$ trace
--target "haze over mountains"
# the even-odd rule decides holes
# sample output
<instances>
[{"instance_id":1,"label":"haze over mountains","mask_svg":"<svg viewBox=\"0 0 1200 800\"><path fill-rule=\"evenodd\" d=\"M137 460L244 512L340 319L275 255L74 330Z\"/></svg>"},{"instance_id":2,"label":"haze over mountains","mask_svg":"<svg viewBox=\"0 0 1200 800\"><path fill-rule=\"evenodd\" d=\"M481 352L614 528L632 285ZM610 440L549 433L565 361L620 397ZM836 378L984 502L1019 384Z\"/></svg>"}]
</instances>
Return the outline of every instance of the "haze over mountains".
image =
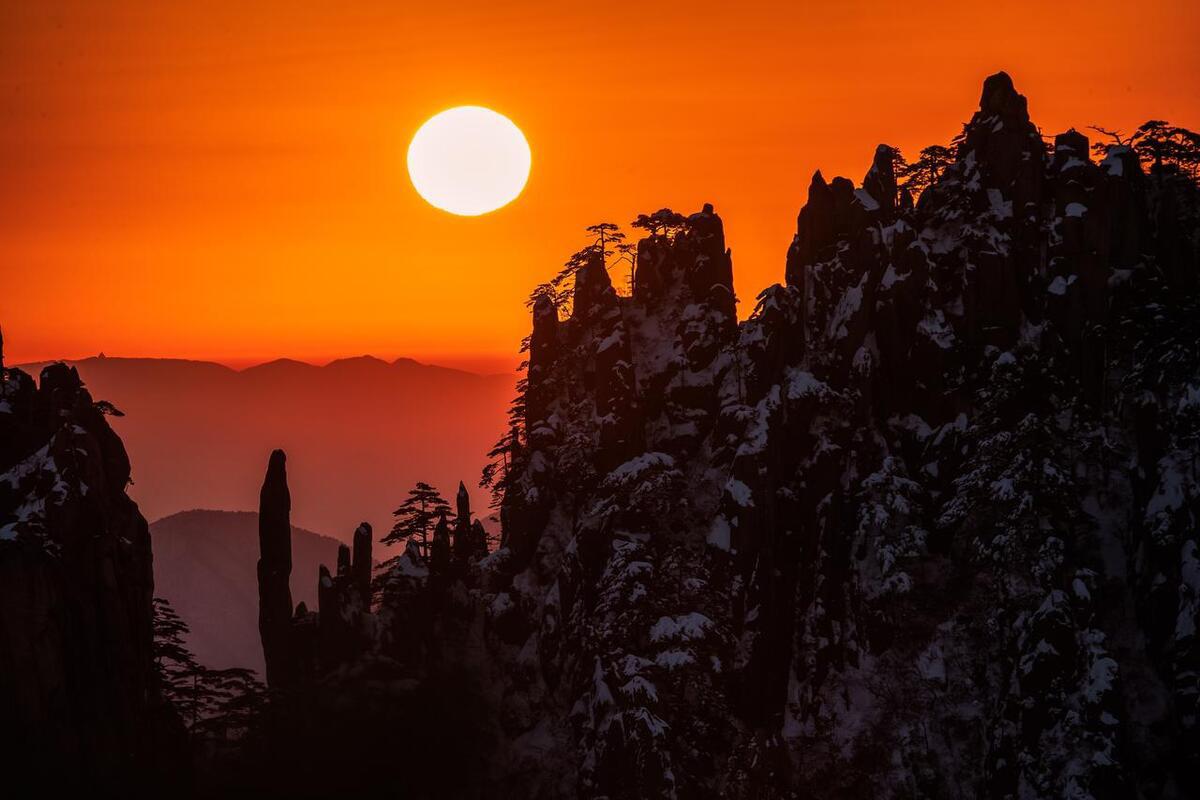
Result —
<instances>
[{"instance_id":1,"label":"haze over mountains","mask_svg":"<svg viewBox=\"0 0 1200 800\"><path fill-rule=\"evenodd\" d=\"M258 558L258 514L254 512L232 512L193 510L173 514L150 525L154 556L155 595L167 599L191 629L186 642L201 664L211 668L248 667L262 674L263 658L257 622L258 604L256 565ZM317 577L320 563L332 567L336 562L338 541L298 527L292 527L292 597L314 608L317 604Z\"/></svg>"},{"instance_id":2,"label":"haze over mountains","mask_svg":"<svg viewBox=\"0 0 1200 800\"><path fill-rule=\"evenodd\" d=\"M390 515L411 483L422 479L451 494L460 479L473 487L492 445L505 429L505 411L513 393L514 377L508 374L486 376L402 359L391 362L364 356L333 361L323 366L283 359L240 370L205 361L95 357L72 362L95 397L110 401L126 415L112 420L130 455L133 466L131 494L150 521L191 508L246 510L256 508L262 472L272 448L286 448L296 499L292 516L297 525L346 540L364 519L381 531L389 527ZM43 364L25 366L34 375Z\"/></svg>"}]
</instances>

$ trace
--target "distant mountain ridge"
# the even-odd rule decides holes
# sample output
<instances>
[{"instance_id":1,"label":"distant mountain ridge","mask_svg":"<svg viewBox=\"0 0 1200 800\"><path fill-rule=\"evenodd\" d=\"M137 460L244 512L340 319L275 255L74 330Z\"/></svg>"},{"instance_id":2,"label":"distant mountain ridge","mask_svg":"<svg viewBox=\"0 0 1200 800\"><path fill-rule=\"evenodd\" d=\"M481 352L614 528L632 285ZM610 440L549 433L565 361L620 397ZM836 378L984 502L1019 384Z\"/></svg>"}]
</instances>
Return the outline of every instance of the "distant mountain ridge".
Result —
<instances>
[{"instance_id":1,"label":"distant mountain ridge","mask_svg":"<svg viewBox=\"0 0 1200 800\"><path fill-rule=\"evenodd\" d=\"M97 355L74 359L56 359L25 362L13 366L35 375L47 365L60 362L79 367L97 362L138 365L189 365L210 368L229 373L241 374L281 367L316 370L335 369L358 364L398 368L420 368L483 378L487 378L506 374L502 372L479 372L434 364L407 357L399 357L390 361L368 354L336 358L323 364L285 357L276 358L240 367L235 367L214 360L167 357L137 357L111 356L101 353Z\"/></svg>"},{"instance_id":2,"label":"distant mountain ridge","mask_svg":"<svg viewBox=\"0 0 1200 800\"><path fill-rule=\"evenodd\" d=\"M257 624L258 602L256 567L258 556L258 513L245 511L219 511L196 509L173 514L149 525L154 553L155 595L167 599L191 629L188 644L201 663L211 668L248 667L262 673L263 659ZM302 601L315 609L318 565L335 566L338 540L302 528L292 527L292 594L297 603Z\"/></svg>"},{"instance_id":3,"label":"distant mountain ridge","mask_svg":"<svg viewBox=\"0 0 1200 800\"><path fill-rule=\"evenodd\" d=\"M304 492L305 501L295 509L295 520L304 526L346 538L364 518L378 528L389 525L390 513L413 482L423 480L450 491L461 479L472 485L486 461L485 455L506 426L505 411L516 381L513 374L482 375L402 358L389 362L370 356L343 358L321 365L281 358L239 370L207 360L95 357L65 362L77 369L95 397L110 401L126 415L112 420L134 462L132 495L150 520L192 508L242 509L255 507L261 471L272 448L285 447L291 455L292 482ZM46 361L23 366L36 376Z\"/></svg>"}]
</instances>

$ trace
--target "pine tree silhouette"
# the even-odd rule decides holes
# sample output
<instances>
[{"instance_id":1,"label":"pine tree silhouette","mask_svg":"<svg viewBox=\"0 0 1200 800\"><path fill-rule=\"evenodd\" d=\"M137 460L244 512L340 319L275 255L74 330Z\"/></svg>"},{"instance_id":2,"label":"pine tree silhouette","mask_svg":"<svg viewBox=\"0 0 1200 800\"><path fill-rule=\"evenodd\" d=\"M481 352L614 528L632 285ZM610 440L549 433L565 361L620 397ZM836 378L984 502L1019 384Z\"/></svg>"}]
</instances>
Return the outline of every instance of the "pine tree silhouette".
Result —
<instances>
[{"instance_id":1,"label":"pine tree silhouette","mask_svg":"<svg viewBox=\"0 0 1200 800\"><path fill-rule=\"evenodd\" d=\"M440 515L449 509L449 504L434 487L427 483L419 481L410 489L404 502L393 512L395 522L391 530L382 540L385 546L411 539L419 542L422 555L427 557L429 552L429 535Z\"/></svg>"}]
</instances>

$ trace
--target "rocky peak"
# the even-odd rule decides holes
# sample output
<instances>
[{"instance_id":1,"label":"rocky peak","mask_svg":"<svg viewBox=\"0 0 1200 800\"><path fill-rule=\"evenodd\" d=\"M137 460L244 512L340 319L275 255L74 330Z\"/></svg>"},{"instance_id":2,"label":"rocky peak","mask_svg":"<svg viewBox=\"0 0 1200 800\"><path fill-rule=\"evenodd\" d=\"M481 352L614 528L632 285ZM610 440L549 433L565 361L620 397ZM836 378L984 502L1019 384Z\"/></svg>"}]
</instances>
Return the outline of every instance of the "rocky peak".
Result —
<instances>
[{"instance_id":1,"label":"rocky peak","mask_svg":"<svg viewBox=\"0 0 1200 800\"><path fill-rule=\"evenodd\" d=\"M797 231L788 252L786 274L787 285L803 288L803 266L814 262L820 253L834 242L833 205L833 194L819 169L812 177L808 191L808 198L797 218Z\"/></svg>"},{"instance_id":2,"label":"rocky peak","mask_svg":"<svg viewBox=\"0 0 1200 800\"><path fill-rule=\"evenodd\" d=\"M654 796L715 796L720 787L763 787L763 796L893 796L956 796L966 784L989 796L1125 793L1137 779L1115 767L1123 736L1160 724L1190 726L1191 695L1172 694L1173 662L1147 651L1118 653L1107 642L1142 624L1129 609L1152 602L1126 578L1150 490L1127 491L1164 468L1156 446L1124 417L1089 416L1120 391L1115 341L1094 336L1129 298L1120 287L1197 270L1187 248L1164 257L1176 228L1151 222L1135 156L1115 151L1098 166L1079 132L1060 134L1052 161L1009 75L989 76L952 162L915 203L899 192L891 148L877 147L862 184L814 173L787 258L786 285L765 289L756 313L727 336L705 269L729 251L707 205L674 238L654 229L639 244L634 297L560 336L525 397L544 388L502 500L503 546L486 564L489 651L512 666L501 703L509 775L527 778L545 763L545 750L523 746L532 737L553 747L582 793L615 796L631 784ZM1161 595L1162 618L1193 627L1192 582L1175 546L1195 549L1190 533L1159 555L1160 572L1182 595ZM1152 672L1160 714L1146 724L1140 701L1122 697L1116 673L1127 668L1140 680ZM1092 441L1147 451L1135 471L1092 456ZM1172 775L1182 777L1181 747L1169 746ZM1133 745L1124 763L1157 758Z\"/></svg>"},{"instance_id":3,"label":"rocky peak","mask_svg":"<svg viewBox=\"0 0 1200 800\"><path fill-rule=\"evenodd\" d=\"M259 499L260 555L258 566L260 632L268 683L272 688L310 691L315 678L357 660L373 645L371 610L374 563L372 559L373 528L366 522L361 523L352 534L352 545L339 544L334 573L324 564L319 565L317 579L318 610L312 613L303 602L292 609L290 588L291 556L290 495L287 483L286 454L280 449L271 454Z\"/></svg>"},{"instance_id":4,"label":"rocky peak","mask_svg":"<svg viewBox=\"0 0 1200 800\"><path fill-rule=\"evenodd\" d=\"M543 387L559 350L559 323L557 307L549 296L541 295L536 298L533 307L533 328L529 343L528 386L524 424L527 432L539 429L537 423L544 418L548 397Z\"/></svg>"},{"instance_id":5,"label":"rocky peak","mask_svg":"<svg viewBox=\"0 0 1200 800\"><path fill-rule=\"evenodd\" d=\"M599 313L615 299L615 293L602 255L598 252L591 252L585 262L577 271L575 277L572 314L572 319L585 320Z\"/></svg>"},{"instance_id":6,"label":"rocky peak","mask_svg":"<svg viewBox=\"0 0 1200 800\"><path fill-rule=\"evenodd\" d=\"M474 553L470 499L464 484L460 481L456 497L456 512L453 536L453 551L456 561L462 564L469 560Z\"/></svg>"},{"instance_id":7,"label":"rocky peak","mask_svg":"<svg viewBox=\"0 0 1200 800\"><path fill-rule=\"evenodd\" d=\"M450 525L445 510L440 515L434 529L431 543L430 566L431 572L441 575L448 573L450 569L451 559L451 548Z\"/></svg>"},{"instance_id":8,"label":"rocky peak","mask_svg":"<svg viewBox=\"0 0 1200 800\"><path fill-rule=\"evenodd\" d=\"M469 494L464 483L460 481L456 494L456 519L466 524L470 524L471 515Z\"/></svg>"},{"instance_id":9,"label":"rocky peak","mask_svg":"<svg viewBox=\"0 0 1200 800\"><path fill-rule=\"evenodd\" d=\"M284 688L293 684L296 678L292 630L293 608L290 589L291 557L290 495L287 483L285 452L277 449L271 453L260 493L259 524L260 558L258 562L259 626L263 647L267 681L269 686Z\"/></svg>"},{"instance_id":10,"label":"rocky peak","mask_svg":"<svg viewBox=\"0 0 1200 800\"><path fill-rule=\"evenodd\" d=\"M363 521L356 529L353 536L353 550L352 571L354 584L361 596L369 599L373 567L372 555L373 535L372 525Z\"/></svg>"},{"instance_id":11,"label":"rocky peak","mask_svg":"<svg viewBox=\"0 0 1200 800\"><path fill-rule=\"evenodd\" d=\"M1045 157L1045 147L1036 126L1031 122L1025 97L1017 92L1010 77L1003 71L985 79L979 110L965 128L957 151L958 171L967 189L979 188L999 190L1004 198L1013 200L1016 219L1023 219L1040 192L1040 185Z\"/></svg>"},{"instance_id":12,"label":"rocky peak","mask_svg":"<svg viewBox=\"0 0 1200 800\"><path fill-rule=\"evenodd\" d=\"M982 114L995 115L1014 120L1028 121L1029 117L1026 98L1016 91L1012 78L1003 70L986 78L983 85L979 106Z\"/></svg>"},{"instance_id":13,"label":"rocky peak","mask_svg":"<svg viewBox=\"0 0 1200 800\"><path fill-rule=\"evenodd\" d=\"M14 768L4 771L5 788L19 795L71 787L120 786L130 797L142 794L149 785L169 786L183 774L185 745L181 723L161 697L154 663L152 558L148 525L126 492L130 477L129 461L122 443L105 418L105 405L96 403L73 368L54 363L43 370L39 384L22 370L0 367L0 610L0 761Z\"/></svg>"},{"instance_id":14,"label":"rocky peak","mask_svg":"<svg viewBox=\"0 0 1200 800\"><path fill-rule=\"evenodd\" d=\"M892 148L881 143L877 148L871 166L863 180L863 189L878 206L882 217L889 220L893 215L896 207L897 195L897 184L894 165L895 153Z\"/></svg>"}]
</instances>

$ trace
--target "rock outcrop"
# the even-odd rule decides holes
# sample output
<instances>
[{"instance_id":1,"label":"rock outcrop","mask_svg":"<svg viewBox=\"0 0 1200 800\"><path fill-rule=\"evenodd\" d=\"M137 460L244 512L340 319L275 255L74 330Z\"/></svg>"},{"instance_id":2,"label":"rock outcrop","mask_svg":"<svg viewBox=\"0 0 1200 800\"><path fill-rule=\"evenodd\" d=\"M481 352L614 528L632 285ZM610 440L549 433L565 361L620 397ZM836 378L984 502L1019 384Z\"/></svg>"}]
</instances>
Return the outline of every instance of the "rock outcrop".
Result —
<instances>
[{"instance_id":1,"label":"rock outcrop","mask_svg":"<svg viewBox=\"0 0 1200 800\"><path fill-rule=\"evenodd\" d=\"M490 750L490 712L479 684L482 646L481 563L487 556L486 532L471 512L468 491L460 485L454 519L443 514L436 525L427 556L416 540L405 541L403 553L374 569L372 527L364 522L354 531L351 546L340 545L334 569L322 564L316 574L318 610L285 607L282 578L288 571L288 558L281 532L287 530L288 492L282 451L270 457L259 516L264 520L259 573L263 648L272 690L270 704L256 720L255 735L233 761L237 769L214 779L217 792L252 790L268 796L343 797L388 797L398 792L415 797L482 797L488 773L486 755Z\"/></svg>"},{"instance_id":2,"label":"rock outcrop","mask_svg":"<svg viewBox=\"0 0 1200 800\"><path fill-rule=\"evenodd\" d=\"M1195 416L1200 357L1179 325L1191 333L1200 240L1196 185L1163 173L1145 174L1135 153L1117 146L1098 164L1084 135L1067 131L1047 150L1008 74L986 80L979 107L957 142L955 161L916 201L899 187L891 147L877 148L862 184L814 174L787 258L784 283L761 292L754 315L738 326L722 223L710 205L667 232L657 229L639 243L632 297L617 296L598 264L579 270L571 316L563 320L547 298L535 302L524 423L504 485L502 547L479 565L488 675L501 736L497 780L504 796L659 797L1182 797L1195 792L1197 646Z\"/></svg>"},{"instance_id":3,"label":"rock outcrop","mask_svg":"<svg viewBox=\"0 0 1200 800\"><path fill-rule=\"evenodd\" d=\"M45 367L37 383L22 370L5 368L0 354L0 754L5 790L20 793L34 785L42 792L66 786L91 787L106 792L119 787L127 797L162 788L187 775L181 725L160 697L154 663L152 557L147 523L126 493L131 470L122 442L104 417L113 408L93 400L74 369L58 364Z\"/></svg>"},{"instance_id":4,"label":"rock outcrop","mask_svg":"<svg viewBox=\"0 0 1200 800\"><path fill-rule=\"evenodd\" d=\"M295 690L298 696L311 691L314 680L362 657L376 646L372 616L373 531L365 521L353 532L352 547L340 544L334 573L322 564L316 574L318 609L311 612L303 602L293 608L290 589L291 559L290 493L287 482L286 456L283 450L272 451L260 495L259 525L260 557L258 564L259 604L259 624L268 685L275 690Z\"/></svg>"},{"instance_id":5,"label":"rock outcrop","mask_svg":"<svg viewBox=\"0 0 1200 800\"><path fill-rule=\"evenodd\" d=\"M296 675L292 629L293 609L290 587L292 564L291 553L290 494L287 483L286 456L282 450L274 450L271 455L260 494L259 523L260 558L258 564L259 606L259 627L262 640L267 683L273 688L285 688L295 683Z\"/></svg>"}]
</instances>

